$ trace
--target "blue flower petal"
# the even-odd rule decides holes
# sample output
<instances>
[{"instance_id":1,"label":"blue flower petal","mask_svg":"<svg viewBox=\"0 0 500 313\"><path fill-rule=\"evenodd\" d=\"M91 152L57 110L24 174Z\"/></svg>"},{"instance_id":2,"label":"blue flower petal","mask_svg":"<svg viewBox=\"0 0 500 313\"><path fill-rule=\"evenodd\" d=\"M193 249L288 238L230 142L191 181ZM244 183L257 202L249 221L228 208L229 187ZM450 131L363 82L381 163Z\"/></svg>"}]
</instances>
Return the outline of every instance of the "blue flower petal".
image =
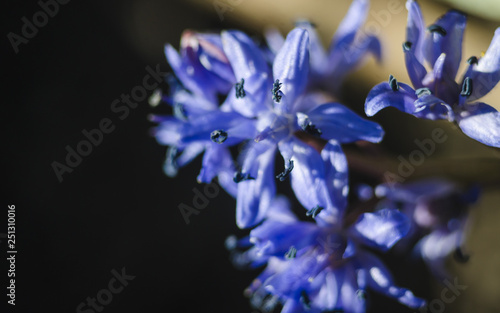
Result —
<instances>
[{"instance_id":1,"label":"blue flower petal","mask_svg":"<svg viewBox=\"0 0 500 313\"><path fill-rule=\"evenodd\" d=\"M264 34L266 41L267 44L269 48L274 55L276 55L282 47L284 45L285 39L277 28L270 28L265 30Z\"/></svg>"},{"instance_id":2,"label":"blue flower petal","mask_svg":"<svg viewBox=\"0 0 500 313\"><path fill-rule=\"evenodd\" d=\"M310 68L311 74L318 75L324 75L327 68L325 65L328 61L326 53L318 34L314 26L309 22L305 21L301 21L296 24L296 26L305 29L309 35L309 42L310 64Z\"/></svg>"},{"instance_id":3,"label":"blue flower petal","mask_svg":"<svg viewBox=\"0 0 500 313\"><path fill-rule=\"evenodd\" d=\"M414 115L417 117L432 120L446 119L451 122L455 120L455 114L451 106L444 102L442 99L438 98L431 94L421 95L414 103L415 109Z\"/></svg>"},{"instance_id":4,"label":"blue flower petal","mask_svg":"<svg viewBox=\"0 0 500 313\"><path fill-rule=\"evenodd\" d=\"M415 88L420 88L424 87L423 81L427 74L427 70L425 68L416 57L413 50L404 50L405 59L405 63L408 74L412 83Z\"/></svg>"},{"instance_id":5,"label":"blue flower petal","mask_svg":"<svg viewBox=\"0 0 500 313\"><path fill-rule=\"evenodd\" d=\"M259 253L270 256L279 256L283 257L292 245L298 250L316 243L315 241L319 230L315 223L303 222L286 223L281 221L268 219L250 232L251 241L254 242Z\"/></svg>"},{"instance_id":6,"label":"blue flower petal","mask_svg":"<svg viewBox=\"0 0 500 313\"><path fill-rule=\"evenodd\" d=\"M246 153L242 169L242 173L249 174L253 179L245 180L238 183L236 218L238 227L243 228L247 228L255 225L262 221L265 217L275 195L276 191L274 172L274 167L275 145L262 142L257 143L251 142Z\"/></svg>"},{"instance_id":7,"label":"blue flower petal","mask_svg":"<svg viewBox=\"0 0 500 313\"><path fill-rule=\"evenodd\" d=\"M234 168L232 158L229 150L224 146L215 143L208 144L204 154L202 162L202 168L196 180L201 183L210 183L214 177L218 175L220 171L226 169L231 170L234 174Z\"/></svg>"},{"instance_id":8,"label":"blue flower petal","mask_svg":"<svg viewBox=\"0 0 500 313\"><path fill-rule=\"evenodd\" d=\"M335 88L339 87L342 80L348 73L354 70L361 65L363 60L369 54L373 54L378 61L382 58L381 44L377 37L369 35L369 36L366 35L359 39L354 43L348 46L344 46L342 50L339 50L335 56L330 58L329 62L328 71L330 75L330 79L334 79L333 83Z\"/></svg>"},{"instance_id":9,"label":"blue flower petal","mask_svg":"<svg viewBox=\"0 0 500 313\"><path fill-rule=\"evenodd\" d=\"M376 143L381 141L385 133L379 124L369 121L362 118L341 104L337 103L328 103L319 106L311 111L307 113L307 115L313 125L321 131L321 137L328 140L333 139L338 141L341 143L348 143L360 140L364 140Z\"/></svg>"},{"instance_id":10,"label":"blue flower petal","mask_svg":"<svg viewBox=\"0 0 500 313\"><path fill-rule=\"evenodd\" d=\"M325 179L325 166L320 154L313 148L297 139L293 139L292 143L294 168L291 174L291 181L292 187L297 198L306 210L310 210L317 206L324 208L317 216L326 219L333 216L336 217L338 213L333 205Z\"/></svg>"},{"instance_id":11,"label":"blue flower petal","mask_svg":"<svg viewBox=\"0 0 500 313\"><path fill-rule=\"evenodd\" d=\"M330 140L326 145L321 152L321 156L325 164L326 182L329 193L331 195L333 206L336 210L338 215L342 215L347 206L347 198L349 190L348 179L348 165L346 157L342 150L341 146L336 141Z\"/></svg>"},{"instance_id":12,"label":"blue flower petal","mask_svg":"<svg viewBox=\"0 0 500 313\"><path fill-rule=\"evenodd\" d=\"M413 309L417 309L425 305L425 300L416 297L410 290L396 286L389 271L381 261L375 256L367 252L361 252L357 254L359 260L363 265L364 269L360 270L365 272L366 275L368 286L375 291L395 299Z\"/></svg>"},{"instance_id":13,"label":"blue flower petal","mask_svg":"<svg viewBox=\"0 0 500 313\"><path fill-rule=\"evenodd\" d=\"M386 81L375 86L368 94L365 104L365 112L367 116L372 116L382 109L391 106L396 108L404 112L412 114L415 110L414 102L417 98L413 89L409 86L403 83L399 83L399 90L393 91Z\"/></svg>"},{"instance_id":14,"label":"blue flower petal","mask_svg":"<svg viewBox=\"0 0 500 313\"><path fill-rule=\"evenodd\" d=\"M467 99L468 102L481 98L492 90L496 86L500 79L500 28L497 28L493 38L488 49L483 57L479 59L478 64L472 66L472 73L465 74L472 79L473 85L472 94Z\"/></svg>"},{"instance_id":15,"label":"blue flower petal","mask_svg":"<svg viewBox=\"0 0 500 313\"><path fill-rule=\"evenodd\" d=\"M411 43L411 53L419 64L423 66L424 60L423 49L423 45L425 38L425 23L419 6L417 2L418 1L408 0L406 4L406 7L408 11L407 25L406 28L406 40Z\"/></svg>"},{"instance_id":16,"label":"blue flower petal","mask_svg":"<svg viewBox=\"0 0 500 313\"><path fill-rule=\"evenodd\" d=\"M436 61L443 52L447 56L445 61L443 74L446 75L446 79L455 80L462 56L462 46L463 34L466 24L466 16L456 11L449 11L435 22L435 24L445 30L445 35L438 31L429 32L425 44L425 57L431 66L434 66Z\"/></svg>"},{"instance_id":17,"label":"blue flower petal","mask_svg":"<svg viewBox=\"0 0 500 313\"><path fill-rule=\"evenodd\" d=\"M305 90L309 71L309 37L306 30L300 28L296 28L289 33L283 46L277 55L273 67L273 71L274 79L278 79L281 84L282 82L281 90L292 104Z\"/></svg>"},{"instance_id":18,"label":"blue flower petal","mask_svg":"<svg viewBox=\"0 0 500 313\"><path fill-rule=\"evenodd\" d=\"M349 9L344 18L338 27L331 44L330 59L331 60L335 58L334 56L342 55L345 53L341 52L346 47L352 45L356 37L356 33L360 30L366 19L368 13L369 5L369 0L354 0L351 4Z\"/></svg>"},{"instance_id":19,"label":"blue flower petal","mask_svg":"<svg viewBox=\"0 0 500 313\"><path fill-rule=\"evenodd\" d=\"M199 50L197 54L201 64L209 71L223 79L224 80L226 87L225 93L230 88L235 79L234 73L229 63L229 61L223 50L221 35L214 33L194 33L186 30L183 35L181 41L181 48L185 39L189 42L191 40L190 36L185 35L190 33L195 40L194 45L198 47ZM225 92L222 89L221 92Z\"/></svg>"},{"instance_id":20,"label":"blue flower petal","mask_svg":"<svg viewBox=\"0 0 500 313\"><path fill-rule=\"evenodd\" d=\"M216 103L216 91L210 84L212 77L208 77L206 69L201 64L186 57L182 58L170 44L165 45L165 54L170 65L176 76L187 89L198 95L206 97L211 102Z\"/></svg>"},{"instance_id":21,"label":"blue flower petal","mask_svg":"<svg viewBox=\"0 0 500 313\"><path fill-rule=\"evenodd\" d=\"M159 144L164 145L174 145L176 146L180 144L183 135L183 131L186 123L172 116L161 117L161 123L154 129L153 133L155 137Z\"/></svg>"},{"instance_id":22,"label":"blue flower petal","mask_svg":"<svg viewBox=\"0 0 500 313\"><path fill-rule=\"evenodd\" d=\"M408 234L411 226L411 222L409 218L397 210L389 209L384 209L371 213L363 213L352 228L357 237L365 244L373 248L377 248L383 251L387 251L402 238Z\"/></svg>"},{"instance_id":23,"label":"blue flower petal","mask_svg":"<svg viewBox=\"0 0 500 313\"><path fill-rule=\"evenodd\" d=\"M468 136L486 145L496 147L500 147L500 112L485 103L477 102L478 103L467 104L462 107L462 111L457 116L458 124L462 131Z\"/></svg>"},{"instance_id":24,"label":"blue flower petal","mask_svg":"<svg viewBox=\"0 0 500 313\"><path fill-rule=\"evenodd\" d=\"M181 143L185 144L197 141L211 142L211 133L216 130L224 130L228 135L227 139L222 143L225 145L231 145L236 144L246 139L252 138L256 135L255 126L255 121L251 119L246 118L235 112L226 112L214 111L195 118L186 123L183 128L182 133Z\"/></svg>"},{"instance_id":25,"label":"blue flower petal","mask_svg":"<svg viewBox=\"0 0 500 313\"><path fill-rule=\"evenodd\" d=\"M236 97L235 89L232 90L228 98L232 103L234 109L245 116L252 117L256 116L261 112L267 109L266 105L272 84L272 80L270 76L270 70L264 57L259 49L252 40L245 33L238 31L225 31L221 33L224 50L233 68L237 83L244 79L243 88L245 92L245 97Z\"/></svg>"}]
</instances>

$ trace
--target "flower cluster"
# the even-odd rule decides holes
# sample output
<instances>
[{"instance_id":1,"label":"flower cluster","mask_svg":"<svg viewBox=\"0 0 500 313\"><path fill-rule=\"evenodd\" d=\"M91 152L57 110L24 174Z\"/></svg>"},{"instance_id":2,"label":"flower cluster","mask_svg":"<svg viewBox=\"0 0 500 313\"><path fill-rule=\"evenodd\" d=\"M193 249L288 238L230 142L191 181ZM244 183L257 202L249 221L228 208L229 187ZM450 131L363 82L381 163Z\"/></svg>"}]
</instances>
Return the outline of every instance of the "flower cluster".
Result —
<instances>
[{"instance_id":1,"label":"flower cluster","mask_svg":"<svg viewBox=\"0 0 500 313\"><path fill-rule=\"evenodd\" d=\"M456 78L462 57L462 43L466 22L466 17L462 12L450 11L426 28L419 5L416 1L408 1L406 6L408 10L408 21L406 31L406 41L403 45L407 72L415 89L406 84L399 82L391 75L388 82L382 83L374 87L367 97L365 105L366 115L371 116L386 107L391 106L420 118L429 119L446 119L457 124L466 135L484 144L495 147L500 147L500 114L497 110L485 103L476 101L490 92L500 80L500 27L496 30L490 45L483 57L472 56L467 59L468 67L465 73L457 84ZM427 72L426 63L431 69Z\"/></svg>"},{"instance_id":2,"label":"flower cluster","mask_svg":"<svg viewBox=\"0 0 500 313\"><path fill-rule=\"evenodd\" d=\"M328 50L324 49L312 23L300 20L285 38L275 30L266 33L267 44L263 47L242 31L228 30L217 33L183 32L179 52L167 44L165 53L175 75L168 76L169 92L160 98L172 107L173 115L152 117L158 125L153 132L159 143L168 146L164 169L167 175L175 176L180 168L202 154L202 167L197 179L201 183L210 183L215 179L236 201L236 223L241 229L251 228L249 236L239 240L231 236L227 243L236 265L266 268L246 291L256 306L271 308L282 304L282 312L320 312L324 311L365 312L367 292L376 291L416 310L426 303L406 288L399 287L378 255L394 247L398 251L416 250L436 275L444 275L443 260L452 250L462 261L467 258L462 249L468 206L476 200L477 192L444 180L430 180L398 185L362 186L360 195L349 195L349 163L341 144L360 142L379 143L385 135L381 126L360 116L338 101L343 76L359 66L368 55L381 59L381 45L376 37L359 33L368 12L368 0L354 0L346 16L339 27ZM403 45L409 75L416 90L392 77L388 81L375 86L366 99L365 109L368 117L389 105L421 118L454 120L468 136L488 145L500 147L500 118L497 111L483 103L473 101L485 95L500 80L500 29L496 33L490 47L483 57L469 59L470 65L460 85L455 80L461 56L460 48L465 22L464 14L451 11L425 30L418 3L408 0L407 42ZM287 181L305 214L297 216L291 211L289 200L277 194L277 184ZM279 170L275 165L276 155L281 155L284 166ZM430 64L433 69L427 73L423 61ZM181 212L186 219L191 212Z\"/></svg>"}]
</instances>

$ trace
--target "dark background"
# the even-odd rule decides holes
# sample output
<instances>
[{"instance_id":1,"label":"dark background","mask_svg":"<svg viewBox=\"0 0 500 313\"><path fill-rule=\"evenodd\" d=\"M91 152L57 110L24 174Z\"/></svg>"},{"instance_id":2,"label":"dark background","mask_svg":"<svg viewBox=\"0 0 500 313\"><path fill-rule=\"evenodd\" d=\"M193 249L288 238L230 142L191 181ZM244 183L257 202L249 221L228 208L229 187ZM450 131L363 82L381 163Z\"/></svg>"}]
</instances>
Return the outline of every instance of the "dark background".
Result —
<instances>
[{"instance_id":1,"label":"dark background","mask_svg":"<svg viewBox=\"0 0 500 313\"><path fill-rule=\"evenodd\" d=\"M259 271L246 272L233 268L223 241L230 234L245 235L237 229L234 220L234 201L222 191L198 216L192 216L190 225L186 225L176 206L181 203L191 204L194 188L203 188L194 181L201 164L198 158L174 179L165 176L162 169L166 148L159 146L149 133L153 124L147 120L148 113L157 112L144 101L122 121L110 109L111 103L123 94L129 94L133 87L142 84L146 66L160 65L165 72L169 69L163 55L163 45L168 42L177 47L183 29L229 28L233 25L220 21L215 11L207 12L188 5L183 1L72 1L59 7L59 12L26 44L21 44L19 53L15 54L7 38L9 31L21 35L22 17L30 19L41 8L34 2L6 1L2 14L2 114L2 155L4 170L1 204L5 215L8 203L16 206L16 312L48 311L53 312L74 312L79 304L108 286L113 268L119 272L123 267L136 278L102 311L112 312L253 312L242 292ZM51 166L53 161L65 163L67 144L73 148L84 138L81 131L97 128L102 118L110 118L116 128L70 173L63 174L64 181L59 182ZM387 312L392 308L402 313L405 308L375 296L371 299ZM1 260L5 260L6 240L2 239ZM8 266L3 263L0 277L5 278ZM428 293L423 286L416 294L424 295ZM9 299L2 294L2 307Z\"/></svg>"}]
</instances>

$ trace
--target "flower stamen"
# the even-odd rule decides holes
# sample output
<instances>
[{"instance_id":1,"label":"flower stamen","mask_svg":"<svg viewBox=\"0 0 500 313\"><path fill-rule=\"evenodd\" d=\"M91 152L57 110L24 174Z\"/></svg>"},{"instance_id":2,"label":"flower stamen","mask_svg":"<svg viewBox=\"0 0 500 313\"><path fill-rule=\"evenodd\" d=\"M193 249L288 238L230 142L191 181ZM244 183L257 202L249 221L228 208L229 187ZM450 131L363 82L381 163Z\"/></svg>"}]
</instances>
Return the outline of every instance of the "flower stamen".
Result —
<instances>
[{"instance_id":1,"label":"flower stamen","mask_svg":"<svg viewBox=\"0 0 500 313\"><path fill-rule=\"evenodd\" d=\"M236 96L236 98L244 98L246 95L246 93L244 89L244 80L242 77L241 81L235 84Z\"/></svg>"},{"instance_id":2,"label":"flower stamen","mask_svg":"<svg viewBox=\"0 0 500 313\"><path fill-rule=\"evenodd\" d=\"M222 130L215 130L211 133L210 137L212 141L216 143L221 144L226 141L227 137L228 139L228 134L226 131Z\"/></svg>"}]
</instances>

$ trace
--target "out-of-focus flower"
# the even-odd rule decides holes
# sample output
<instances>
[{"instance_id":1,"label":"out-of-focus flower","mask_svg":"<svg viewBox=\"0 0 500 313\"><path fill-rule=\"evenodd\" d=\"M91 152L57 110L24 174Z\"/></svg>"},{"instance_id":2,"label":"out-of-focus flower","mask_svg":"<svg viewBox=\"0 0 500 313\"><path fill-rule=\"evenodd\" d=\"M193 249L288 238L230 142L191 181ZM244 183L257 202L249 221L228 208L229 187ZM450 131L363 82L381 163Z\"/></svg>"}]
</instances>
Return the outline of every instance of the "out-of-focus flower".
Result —
<instances>
[{"instance_id":1,"label":"out-of-focus flower","mask_svg":"<svg viewBox=\"0 0 500 313\"><path fill-rule=\"evenodd\" d=\"M176 52L172 46L166 45L165 52L168 60L177 78L171 77L168 81L171 92L162 99L173 107L174 116L153 116L151 120L160 124L153 132L159 143L169 146L164 168L167 175L175 176L179 168L185 165L204 152L201 171L198 177L199 182L210 183L214 177L218 177L220 185L224 187L231 195L236 196L236 186L232 178L235 168L228 147L242 142L255 136L255 121L233 111L229 108L219 105L218 95L228 92L230 88L234 87L235 79L232 69L222 47L221 35L197 33L187 31L182 35L180 54Z\"/></svg>"},{"instance_id":2,"label":"out-of-focus flower","mask_svg":"<svg viewBox=\"0 0 500 313\"><path fill-rule=\"evenodd\" d=\"M322 88L332 92L337 95L344 77L360 65L367 55L372 54L379 60L381 59L381 46L379 40L375 36L366 34L362 29L369 10L369 0L354 0L336 32L327 51L326 52L317 33L313 24L307 21L302 20L297 22L296 26L308 30L310 41L310 58L309 89L314 90ZM275 29L271 29L266 32L267 41L271 51L276 54L283 45L284 40L280 33Z\"/></svg>"},{"instance_id":3,"label":"out-of-focus flower","mask_svg":"<svg viewBox=\"0 0 500 313\"><path fill-rule=\"evenodd\" d=\"M301 202L315 216L322 211L322 216L326 219L336 218L340 213L335 198L335 193L347 191L347 166L339 144L361 140L378 142L382 139L384 132L378 124L363 119L339 103L326 103L324 98L315 94L305 94L309 69L309 37L307 29L295 28L288 35L282 47L275 57L272 69L272 76L264 57L250 38L243 33L235 31L223 32L222 39L224 50L235 73L236 79L241 82L244 93L238 96L241 91L235 90L230 93L224 105L245 116L257 116L257 135L254 142L250 143L243 155L241 172L236 175L235 179L238 183L237 212L237 222L239 227L244 228L255 225L263 219L275 193L274 168L275 151L278 148L285 162L285 169L278 177L283 180L290 174L294 191ZM335 183L331 180L336 175L346 176Z\"/></svg>"},{"instance_id":4,"label":"out-of-focus flower","mask_svg":"<svg viewBox=\"0 0 500 313\"><path fill-rule=\"evenodd\" d=\"M407 289L396 286L391 274L378 257L364 249L364 245L380 250L386 251L407 234L410 226L410 220L397 210L387 209L372 213L363 213L351 227L343 228L338 224L321 226L315 223L298 221L294 215L290 212L286 201L278 197L269 211L269 216L262 224L251 231L249 237L239 242L243 246L253 243L253 247L242 253L235 253L234 262L241 264L249 264L254 267L267 263L267 267L247 290L247 294L252 296L254 304L266 306L274 305L278 302L283 304L283 312L321 312L329 310L340 310L344 312L365 312L365 297L367 289L387 295L412 308L418 308L424 305L425 301L416 297Z\"/></svg>"},{"instance_id":5,"label":"out-of-focus flower","mask_svg":"<svg viewBox=\"0 0 500 313\"><path fill-rule=\"evenodd\" d=\"M428 179L416 182L398 185L381 185L376 188L377 197L386 197L377 205L381 208L399 209L412 218L412 228L408 236L400 244L407 245L419 240L415 247L415 252L419 254L428 265L431 271L437 276L441 278L446 276L444 264L446 257L453 251L460 261L465 261L467 257L461 250L465 240L465 228L467 220L469 206L478 200L480 190L476 186L466 189L446 180L438 179Z\"/></svg>"},{"instance_id":6,"label":"out-of-focus flower","mask_svg":"<svg viewBox=\"0 0 500 313\"><path fill-rule=\"evenodd\" d=\"M466 15L456 11L450 11L440 18L426 29L419 6L416 1L408 0L406 5L408 10L408 21L406 31L406 41L403 45L407 70L413 85L415 89L406 84L399 82L391 75L388 82L381 83L373 88L367 97L365 105L365 111L368 116L372 116L382 109L391 106L420 118L435 120L444 119L457 123L463 132L470 137L489 146L500 147L500 113L492 107L482 102L474 102L485 95L500 81L500 28L497 29L489 47L485 54L481 58L474 57L468 58L469 67L458 84L455 80L462 57L462 42L466 21ZM428 63L432 70L427 71L424 63Z\"/></svg>"}]
</instances>

